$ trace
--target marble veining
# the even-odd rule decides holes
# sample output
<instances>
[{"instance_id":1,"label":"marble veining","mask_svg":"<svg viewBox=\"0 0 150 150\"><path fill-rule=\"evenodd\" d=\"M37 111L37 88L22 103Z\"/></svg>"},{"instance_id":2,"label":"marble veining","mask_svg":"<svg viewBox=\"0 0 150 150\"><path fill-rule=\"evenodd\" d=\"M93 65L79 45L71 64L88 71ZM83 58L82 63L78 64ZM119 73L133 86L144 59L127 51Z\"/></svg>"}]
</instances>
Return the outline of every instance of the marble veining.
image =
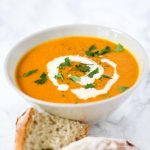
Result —
<instances>
[{"instance_id":1,"label":"marble veining","mask_svg":"<svg viewBox=\"0 0 150 150\"><path fill-rule=\"evenodd\" d=\"M0 150L14 150L14 146L15 124L17 116L23 112L29 106L10 86L7 82L4 72L4 62L6 55L12 46L24 37L33 32L39 30L49 27L60 25L80 23L89 24L98 24L117 28L128 33L137 39L145 48L150 59L149 46L150 48L150 18L150 0L128 0L124 1L114 0L107 0L103 1L97 0L28 0L24 1L16 0L1 0L0 3L0 73L0 101L1 99L0 108ZM92 126L89 134L95 136L102 136L118 138L123 138L131 141L139 146L141 150L150 150L150 77L150 71L148 75L134 94L117 110L109 115L105 121L97 123L98 124Z\"/></svg>"}]
</instances>

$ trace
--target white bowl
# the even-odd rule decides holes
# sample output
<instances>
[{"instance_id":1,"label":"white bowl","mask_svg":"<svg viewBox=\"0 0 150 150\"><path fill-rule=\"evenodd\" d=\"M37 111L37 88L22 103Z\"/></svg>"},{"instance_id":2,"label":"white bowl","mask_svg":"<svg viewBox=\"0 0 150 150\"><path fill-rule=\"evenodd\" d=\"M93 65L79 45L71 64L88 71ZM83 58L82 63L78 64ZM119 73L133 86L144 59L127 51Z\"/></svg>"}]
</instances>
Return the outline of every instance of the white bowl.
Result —
<instances>
[{"instance_id":1,"label":"white bowl","mask_svg":"<svg viewBox=\"0 0 150 150\"><path fill-rule=\"evenodd\" d=\"M67 26L63 26L52 28L42 31L35 33L19 42L16 46L11 49L6 59L5 64L5 70L7 78L9 82L20 95L25 98L26 101L45 110L46 111L56 115L71 119L85 121L90 122L90 123L99 121L105 118L108 114L114 110L127 99L143 79L147 73L148 69L148 58L143 47L134 39L130 36L126 34L115 29L110 28L97 25L69 25ZM65 36L95 36L106 39L118 43L120 43L130 50L130 51L135 57L139 65L140 73L137 82L130 89L123 93L103 101L94 102L83 104L61 104L49 102L45 102L29 96L24 93L17 87L14 75L15 73L16 65L18 61L28 50L37 45L45 41Z\"/></svg>"}]
</instances>

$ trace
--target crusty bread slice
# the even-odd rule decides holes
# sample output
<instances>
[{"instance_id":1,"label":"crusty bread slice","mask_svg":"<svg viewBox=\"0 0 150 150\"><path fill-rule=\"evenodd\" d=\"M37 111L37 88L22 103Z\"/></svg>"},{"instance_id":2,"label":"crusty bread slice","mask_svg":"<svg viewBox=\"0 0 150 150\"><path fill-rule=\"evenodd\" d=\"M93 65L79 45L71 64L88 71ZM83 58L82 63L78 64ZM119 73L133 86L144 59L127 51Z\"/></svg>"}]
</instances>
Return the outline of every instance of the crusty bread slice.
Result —
<instances>
[{"instance_id":1,"label":"crusty bread slice","mask_svg":"<svg viewBox=\"0 0 150 150\"><path fill-rule=\"evenodd\" d=\"M33 108L29 108L22 116L18 118L16 125L16 150L59 150L63 147L74 141L78 140L86 136L88 131L88 125L80 122L62 118L60 117L45 113L41 113L36 110Z\"/></svg>"}]
</instances>

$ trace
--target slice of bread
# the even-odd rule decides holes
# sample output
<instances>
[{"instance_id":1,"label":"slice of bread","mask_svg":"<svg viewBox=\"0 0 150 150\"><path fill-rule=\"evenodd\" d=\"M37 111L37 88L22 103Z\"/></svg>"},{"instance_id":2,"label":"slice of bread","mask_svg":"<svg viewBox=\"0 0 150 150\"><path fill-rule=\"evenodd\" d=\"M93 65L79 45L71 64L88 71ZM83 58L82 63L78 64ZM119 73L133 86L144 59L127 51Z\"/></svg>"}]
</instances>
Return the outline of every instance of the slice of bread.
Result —
<instances>
[{"instance_id":1,"label":"slice of bread","mask_svg":"<svg viewBox=\"0 0 150 150\"><path fill-rule=\"evenodd\" d=\"M78 141L72 143L62 149L63 150L140 150L136 147L131 143L125 140L117 139L108 138L100 137L88 137L84 138Z\"/></svg>"},{"instance_id":2,"label":"slice of bread","mask_svg":"<svg viewBox=\"0 0 150 150\"><path fill-rule=\"evenodd\" d=\"M81 139L87 135L88 129L88 125L80 122L62 118L60 117L45 113L41 113L37 111L37 110L33 108L29 108L22 116L18 118L16 125L16 150L59 150L63 147L74 141Z\"/></svg>"}]
</instances>

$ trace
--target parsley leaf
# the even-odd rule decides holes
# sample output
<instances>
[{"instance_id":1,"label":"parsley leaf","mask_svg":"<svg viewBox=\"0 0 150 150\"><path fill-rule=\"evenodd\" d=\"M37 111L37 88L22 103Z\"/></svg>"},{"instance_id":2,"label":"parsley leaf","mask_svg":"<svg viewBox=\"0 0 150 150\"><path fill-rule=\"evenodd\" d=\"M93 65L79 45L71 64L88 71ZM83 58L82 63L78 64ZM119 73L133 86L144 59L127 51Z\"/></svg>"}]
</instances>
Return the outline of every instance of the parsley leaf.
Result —
<instances>
[{"instance_id":1,"label":"parsley leaf","mask_svg":"<svg viewBox=\"0 0 150 150\"><path fill-rule=\"evenodd\" d=\"M111 77L105 74L104 74L98 79L102 80L104 78L111 79Z\"/></svg>"},{"instance_id":2,"label":"parsley leaf","mask_svg":"<svg viewBox=\"0 0 150 150\"><path fill-rule=\"evenodd\" d=\"M63 60L65 61L59 65L59 68L63 68L67 66L68 66L72 65L70 64L70 60L69 57L67 57Z\"/></svg>"},{"instance_id":3,"label":"parsley leaf","mask_svg":"<svg viewBox=\"0 0 150 150\"><path fill-rule=\"evenodd\" d=\"M94 88L95 88L95 85L93 84L86 84L85 89Z\"/></svg>"},{"instance_id":4,"label":"parsley leaf","mask_svg":"<svg viewBox=\"0 0 150 150\"><path fill-rule=\"evenodd\" d=\"M89 73L88 76L89 77L91 78L100 71L99 70L97 67L96 69Z\"/></svg>"},{"instance_id":5,"label":"parsley leaf","mask_svg":"<svg viewBox=\"0 0 150 150\"><path fill-rule=\"evenodd\" d=\"M85 52L87 56L92 56L92 58L95 54L95 52L87 51Z\"/></svg>"},{"instance_id":6,"label":"parsley leaf","mask_svg":"<svg viewBox=\"0 0 150 150\"><path fill-rule=\"evenodd\" d=\"M85 52L87 56L94 56L95 52L91 52L96 49L96 45L92 44L94 45L91 45L87 51Z\"/></svg>"},{"instance_id":7,"label":"parsley leaf","mask_svg":"<svg viewBox=\"0 0 150 150\"><path fill-rule=\"evenodd\" d=\"M39 70L37 69L33 69L35 70L31 70L25 73L24 73L22 77L27 77L37 72Z\"/></svg>"},{"instance_id":8,"label":"parsley leaf","mask_svg":"<svg viewBox=\"0 0 150 150\"><path fill-rule=\"evenodd\" d=\"M40 76L40 79L39 79L35 81L34 82L38 84L42 84L46 82L47 81L47 77L46 73L43 72Z\"/></svg>"},{"instance_id":9,"label":"parsley leaf","mask_svg":"<svg viewBox=\"0 0 150 150\"><path fill-rule=\"evenodd\" d=\"M109 46L106 46L105 48L96 52L95 55L99 56L104 54L110 52L111 50Z\"/></svg>"},{"instance_id":10,"label":"parsley leaf","mask_svg":"<svg viewBox=\"0 0 150 150\"><path fill-rule=\"evenodd\" d=\"M92 50L94 49L86 51L86 55L94 57L94 56L98 56L102 55L111 51L110 47L108 46L107 45L104 49L93 52ZM96 47L95 46L95 48L96 48Z\"/></svg>"},{"instance_id":11,"label":"parsley leaf","mask_svg":"<svg viewBox=\"0 0 150 150\"><path fill-rule=\"evenodd\" d=\"M95 46L94 44L90 46L88 50L89 51L91 51L97 48L96 45Z\"/></svg>"},{"instance_id":12,"label":"parsley leaf","mask_svg":"<svg viewBox=\"0 0 150 150\"><path fill-rule=\"evenodd\" d=\"M78 65L76 65L76 68L82 72L89 72L90 71L90 67L88 65L81 63Z\"/></svg>"},{"instance_id":13,"label":"parsley leaf","mask_svg":"<svg viewBox=\"0 0 150 150\"><path fill-rule=\"evenodd\" d=\"M126 91L129 87L125 86L119 86L118 89L121 93L122 92Z\"/></svg>"},{"instance_id":14,"label":"parsley leaf","mask_svg":"<svg viewBox=\"0 0 150 150\"><path fill-rule=\"evenodd\" d=\"M80 78L76 76L70 76L69 78L73 81L75 82L80 81Z\"/></svg>"},{"instance_id":15,"label":"parsley leaf","mask_svg":"<svg viewBox=\"0 0 150 150\"><path fill-rule=\"evenodd\" d=\"M121 44L117 44L114 50L117 52L120 52L124 50L124 48Z\"/></svg>"},{"instance_id":16,"label":"parsley leaf","mask_svg":"<svg viewBox=\"0 0 150 150\"><path fill-rule=\"evenodd\" d=\"M63 81L64 79L63 75L61 74L63 73L59 73L53 77L56 79L60 79L59 78Z\"/></svg>"}]
</instances>

